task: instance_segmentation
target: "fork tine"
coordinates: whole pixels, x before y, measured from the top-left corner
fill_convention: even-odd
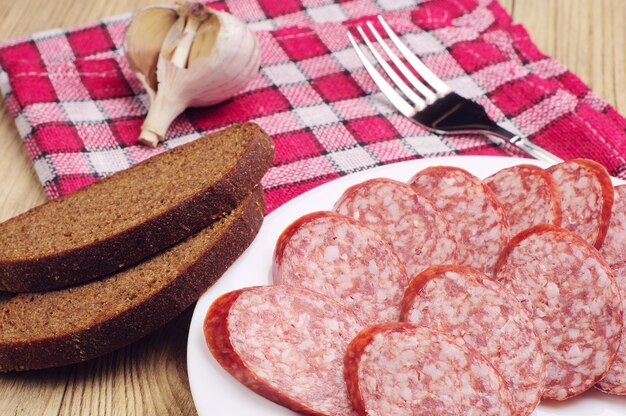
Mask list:
[[[361,27],[357,25],[357,29],[372,54],[396,86],[404,93],[406,97],[416,105],[418,111],[422,110],[426,105],[425,101],[412,90],[398,75],[381,56],[372,44]]]
[[[451,92],[451,89],[422,62],[399,38],[387,23],[381,15],[378,15],[378,19],[392,41],[405,58],[413,67],[417,72],[426,82],[429,85],[436,91],[439,96],[445,95]]]
[[[347,35],[354,49],[365,68],[373,80],[381,91],[398,110],[407,117],[411,117],[416,113],[412,106],[397,93],[394,89],[380,74],[369,61],[365,56],[359,46],[354,39],[352,35],[349,32]]]
[[[437,97],[435,93],[417,78],[406,66],[402,61],[390,48],[387,43],[382,37],[370,21],[367,21],[366,24],[376,39],[378,43],[400,71],[411,84],[425,99],[426,103],[430,104],[435,101]]]

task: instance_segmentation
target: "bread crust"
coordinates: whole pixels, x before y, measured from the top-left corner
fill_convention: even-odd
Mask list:
[[[84,282],[116,272],[173,245],[203,228],[237,206],[260,180],[271,164],[273,156],[273,141],[254,123],[246,123],[218,132],[213,135],[241,135],[249,138],[248,148],[230,170],[214,183],[161,214],[146,218],[139,224],[115,234],[107,234],[105,229],[94,242],[51,254],[33,253],[32,257],[16,259],[6,258],[0,248],[0,290],[12,292],[35,292],[60,288]],[[30,216],[44,210],[50,213],[50,221],[54,221],[55,207],[78,194],[91,193],[105,203],[102,190],[104,182],[116,181],[120,177],[135,175],[139,184],[151,180],[151,175],[160,175],[163,166],[167,166],[168,154],[185,153],[187,146],[201,146],[195,142],[156,156],[133,167],[104,179],[74,193],[37,207],[0,225],[0,236],[9,222],[28,222]],[[2,244],[10,244],[10,237],[0,238]],[[43,234],[41,238],[55,238]],[[213,134],[204,139],[198,141],[209,140]]]
[[[30,294],[17,295],[3,306],[3,313],[0,317],[0,372],[49,368],[86,361],[116,350],[139,339],[173,319],[199,298],[228,268],[243,252],[254,239],[263,221],[264,205],[262,189],[257,188],[236,211],[219,220],[225,224],[219,234],[212,237],[212,242],[195,258],[186,258],[188,244],[194,244],[192,240],[202,238],[204,233],[214,232],[212,227],[203,230],[181,243],[134,267],[120,273],[136,274],[130,277],[146,280],[156,273],[167,273],[168,265],[161,264],[163,256],[174,254],[188,264],[175,265],[174,269],[178,270],[167,283],[135,301],[121,297],[115,302],[127,302],[122,311],[106,316],[104,312],[95,308],[85,308],[81,326],[77,327],[68,323],[62,334],[45,335],[45,328],[39,328],[39,334],[28,339],[7,339],[8,335],[2,329],[4,325],[15,325],[17,322],[7,322],[11,307],[34,315],[42,311],[28,306]],[[66,288],[61,291],[74,293],[78,289],[76,296],[86,297],[87,293],[98,291],[104,285],[121,284],[125,279],[115,279],[115,275],[101,280],[90,282],[75,288]],[[28,317],[20,313],[19,325],[29,326]],[[35,294],[39,297],[52,297],[55,292]],[[54,309],[64,306],[50,302],[49,308]]]

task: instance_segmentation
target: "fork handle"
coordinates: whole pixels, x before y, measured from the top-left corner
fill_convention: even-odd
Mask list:
[[[537,145],[536,145],[526,138],[521,136],[515,136],[508,141],[529,154],[539,160],[545,161],[554,164],[563,162],[564,160],[543,148]]]
[[[497,126],[497,128],[493,129],[490,133],[508,141],[509,143],[518,147],[536,159],[554,164],[563,162],[563,159],[562,159],[545,149],[533,143],[527,138],[513,133],[501,127]]]

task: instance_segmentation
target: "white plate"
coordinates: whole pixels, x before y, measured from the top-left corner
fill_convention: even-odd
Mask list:
[[[430,166],[445,165],[461,167],[482,178],[490,175],[503,168],[524,163],[530,163],[545,167],[545,163],[527,159],[481,156],[461,156],[457,157],[422,159],[382,166],[343,177],[315,188],[285,204],[266,217],[258,235],[252,244],[215,285],[200,298],[196,306],[189,331],[187,359],[189,381],[194,402],[200,416],[216,415],[223,416],[262,416],[291,415],[295,413],[264,398],[247,389],[226,372],[213,358],[206,345],[203,332],[203,323],[206,312],[213,301],[222,294],[237,289],[250,286],[271,284],[270,274],[274,245],[281,232],[291,223],[304,214],[321,210],[330,210],[347,187],[371,178],[384,177],[405,181],[420,170]],[[626,414],[626,398],[607,395],[593,389],[580,396],[564,402],[545,401],[532,414],[538,416],[566,415],[571,416],[614,416]],[[615,183],[624,183],[615,179]]]

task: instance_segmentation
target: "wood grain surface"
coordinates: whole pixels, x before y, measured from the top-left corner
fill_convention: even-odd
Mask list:
[[[176,415],[195,414],[186,374],[186,339],[192,308],[179,318],[135,344],[96,360],[78,365],[50,370],[0,375],[0,415],[121,415],[125,414]],[[541,50],[557,59],[581,77],[596,92],[624,114],[626,110],[626,10],[623,0],[500,0],[516,20],[524,24]],[[67,0],[22,0],[18,2],[0,0],[0,41],[55,27],[71,27],[109,16],[135,10],[144,5],[159,2],[148,0],[95,0],[87,2]],[[13,121],[3,103],[0,107],[0,221],[11,217],[45,201],[45,196],[23,147]]]

